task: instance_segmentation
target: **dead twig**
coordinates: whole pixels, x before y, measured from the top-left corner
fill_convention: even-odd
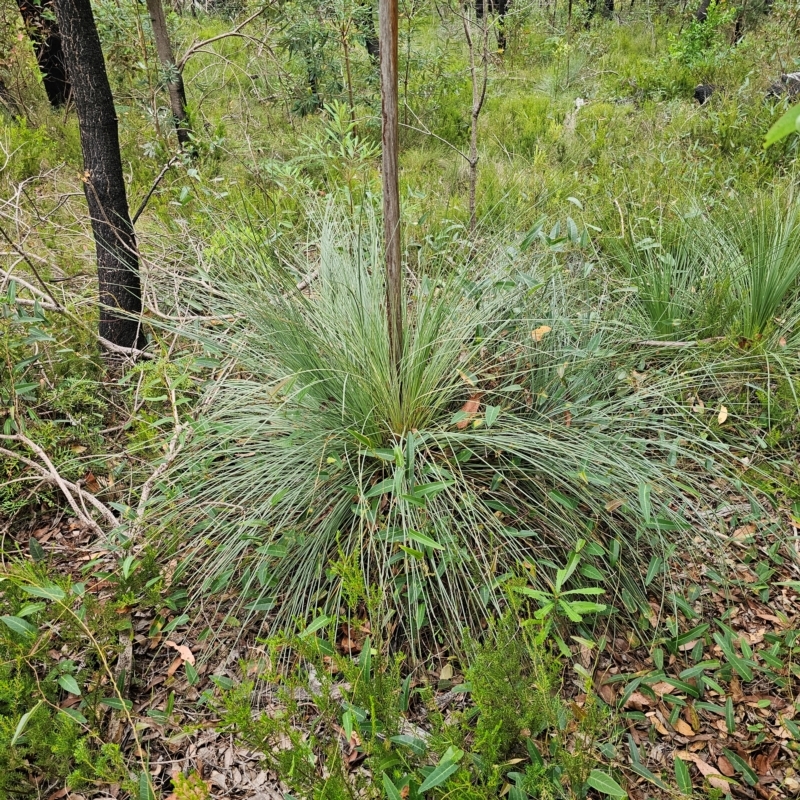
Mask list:
[[[223,33],[202,41],[193,43],[176,64],[176,68],[179,73],[182,72],[189,58],[202,48],[214,42],[233,36],[239,36],[242,29],[259,16],[267,9],[268,5],[266,4],[252,14],[230,31]]]
[[[65,497],[76,516],[86,525],[100,535],[104,533],[100,525],[89,515],[83,502],[88,502],[112,528],[118,526],[118,521],[113,512],[92,494],[84,490],[78,485],[64,479],[59,473],[43,449],[23,434],[0,434],[0,440],[18,442],[22,444],[30,450],[40,459],[41,463],[8,449],[0,447],[0,453],[6,456],[18,460],[34,470],[47,482],[57,486]],[[80,499],[80,507],[76,499]]]

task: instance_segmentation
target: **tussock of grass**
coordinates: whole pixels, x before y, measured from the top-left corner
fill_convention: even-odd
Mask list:
[[[338,608],[341,580],[329,569],[334,560],[355,555],[366,583],[380,588],[386,620],[394,616],[415,640],[427,625],[455,640],[462,626],[479,626],[488,607],[499,605],[505,583],[523,573],[541,585],[579,539],[589,539],[584,578],[603,582],[634,610],[644,597],[643,565],[681,539],[683,507],[699,502],[701,492],[678,464],[690,450],[683,420],[657,380],[642,381],[635,370],[640,357],[625,326],[608,324],[578,301],[581,294],[561,272],[542,268],[531,255],[490,255],[466,269],[416,280],[407,309],[407,335],[400,379],[390,370],[385,331],[380,239],[369,222],[357,230],[330,213],[319,230],[318,276],[307,295],[294,289],[295,272],[244,248],[214,277],[218,291],[203,297],[203,305],[240,320],[225,331],[198,334],[210,349],[235,360],[237,371],[214,387],[207,412],[171,477],[175,490],[160,510],[163,523],[177,530],[185,567],[211,591],[237,585],[251,611],[277,606],[279,619]]]

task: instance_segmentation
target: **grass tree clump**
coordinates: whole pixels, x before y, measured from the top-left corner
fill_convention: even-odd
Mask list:
[[[661,558],[683,538],[685,509],[701,501],[684,458],[691,449],[683,420],[662,399],[664,387],[636,372],[641,358],[627,328],[604,323],[560,269],[539,267],[531,254],[494,253],[462,270],[415,278],[406,307],[404,344],[399,373],[392,368],[387,337],[381,239],[373,223],[356,228],[329,213],[321,227],[311,264],[295,265],[264,257],[257,245],[239,247],[225,266],[213,270],[201,303],[205,314],[234,321],[195,333],[211,352],[228,357],[233,368],[212,388],[194,435],[173,468],[161,509],[163,523],[175,532],[186,570],[208,590],[236,590],[252,612],[276,608],[280,619],[338,610],[348,563],[381,600],[382,623],[394,618],[414,640],[428,627],[458,642],[464,625],[479,627],[487,609],[498,605],[507,586],[523,580],[543,588],[577,543],[585,541],[576,580],[619,593],[632,612],[641,604]],[[312,270],[313,281],[299,291],[296,277]]]
[[[728,336],[742,339],[750,345],[761,342],[775,345],[783,338],[797,336],[798,320],[792,311],[800,279],[800,219],[793,196],[756,200],[746,206],[735,204],[711,215],[699,211],[667,228],[660,242],[650,237],[623,250],[619,257],[636,289],[632,313],[646,335],[665,340],[679,340]]]

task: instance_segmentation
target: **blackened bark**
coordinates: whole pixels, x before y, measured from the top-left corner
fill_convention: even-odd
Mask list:
[[[604,4],[603,13],[604,17],[608,18],[612,17],[615,9],[614,0],[604,0]]]
[[[61,38],[58,26],[54,18],[53,0],[16,0],[29,37],[33,45],[38,65],[43,77],[43,84],[51,106],[57,108],[66,104],[70,95],[70,84],[64,58]]]
[[[365,47],[372,63],[376,65],[379,63],[380,47],[379,42],[379,38],[376,32],[374,21],[374,0],[358,0],[355,16],[356,27],[363,38]]]
[[[120,153],[117,118],[100,42],[89,0],[55,0],[55,10],[61,32],[66,65],[73,82],[73,96],[79,122],[84,164],[84,189],[89,209],[97,256],[100,303],[100,336],[117,345],[125,347],[138,347],[144,344],[140,326],[141,298],[138,252],[128,208]]]
[[[14,117],[19,115],[19,109],[16,102],[1,78],[0,79],[0,106],[4,107],[9,114]]]
[[[701,0],[700,4],[697,9],[695,13],[695,19],[699,22],[705,22],[707,18],[708,14],[708,10],[710,5],[710,0]]]
[[[182,73],[175,64],[163,7],[161,0],[145,0],[152,24],[156,48],[161,66],[166,75],[172,113],[178,140],[182,149],[186,150],[190,148],[192,133],[187,110],[187,104],[184,83]]]
[[[488,13],[496,13],[498,18],[497,25],[497,31],[498,49],[505,50],[507,45],[507,41],[505,29],[505,19],[511,0],[475,0],[475,4],[476,16],[479,21],[484,18],[484,7]]]

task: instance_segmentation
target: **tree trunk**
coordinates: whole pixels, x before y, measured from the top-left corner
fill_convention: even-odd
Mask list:
[[[400,236],[399,163],[398,40],[398,0],[380,0],[379,9],[382,124],[382,182],[384,227],[386,254],[386,282],[387,318],[390,361],[398,376],[403,352],[403,290]]]
[[[84,163],[84,190],[89,209],[97,256],[100,308],[99,332],[101,337],[118,346],[127,347],[143,346],[144,341],[140,326],[141,298],[138,252],[128,208],[119,145],[117,118],[102,51],[89,0],[55,0],[55,10],[61,32],[66,65],[73,82],[73,96],[78,117]]]
[[[373,17],[374,17],[374,9],[373,0],[358,0],[357,6],[355,10],[355,18],[356,26],[364,39],[364,44],[371,61],[374,64],[379,63],[380,46],[379,42],[379,38],[376,34]]]
[[[13,117],[18,116],[20,113],[16,102],[3,81],[0,77],[0,106],[4,107],[8,113]]]
[[[53,0],[43,0],[39,6],[32,0],[16,0],[29,37],[33,45],[38,65],[43,77],[43,84],[50,103],[53,108],[59,108],[68,102],[71,89],[63,53],[61,37],[57,23],[52,19],[53,11]]]
[[[192,132],[188,117],[186,97],[182,73],[175,64],[163,7],[161,0],[146,0],[147,9],[151,20],[157,52],[161,66],[166,76],[173,118],[178,140],[182,149],[186,150],[190,148]]]
[[[480,20],[482,73],[479,81],[474,39],[471,30],[471,21],[467,15],[461,16],[469,55],[469,67],[472,90],[472,105],[470,119],[470,144],[468,160],[469,166],[469,228],[470,234],[474,233],[477,224],[476,209],[476,198],[479,156],[478,149],[478,128],[479,118],[485,101],[488,82],[488,71],[489,57],[488,50],[489,22],[482,13]],[[481,1],[488,5],[488,0]]]
[[[695,13],[695,20],[699,22],[705,22],[707,18],[708,14],[708,10],[710,5],[710,0],[701,0],[700,4],[697,9]]]

